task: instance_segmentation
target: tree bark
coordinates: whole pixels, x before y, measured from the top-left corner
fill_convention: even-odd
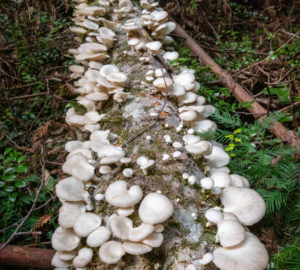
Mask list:
[[[173,33],[179,37],[184,38],[187,46],[192,52],[199,60],[202,65],[207,66],[211,69],[211,71],[220,76],[221,82],[239,102],[253,102],[249,110],[253,115],[256,119],[261,120],[267,115],[267,110],[258,103],[242,86],[235,82],[231,75],[222,69],[198,44],[186,31],[176,23],[176,28]],[[292,131],[283,126],[280,122],[274,121],[270,127],[270,131],[279,139],[292,145],[299,146],[300,144],[300,137],[298,136]]]

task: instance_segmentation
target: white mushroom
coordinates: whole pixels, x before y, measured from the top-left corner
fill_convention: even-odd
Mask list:
[[[68,229],[64,229],[63,227],[59,226],[55,231],[52,236],[51,243],[53,248],[58,251],[71,251],[73,250],[79,245],[80,241],[80,237],[73,233],[73,231]]]
[[[148,224],[142,223],[139,227],[131,228],[133,229],[129,232],[129,236],[128,239],[133,242],[138,242],[144,239],[151,234],[154,230],[154,226],[150,224]]]
[[[167,77],[160,77],[156,79],[153,82],[154,87],[159,91],[163,92],[164,93],[171,91],[172,89],[173,82],[171,78]]]
[[[205,213],[205,217],[209,220],[208,221],[216,224],[222,220],[223,218],[223,213],[220,211],[216,209],[212,208],[208,209]]]
[[[159,41],[154,41],[146,43],[146,48],[148,49],[154,54],[158,53],[158,52],[160,49],[162,45],[163,44]]]
[[[118,215],[121,216],[127,216],[131,215],[134,211],[134,207],[129,207],[127,208],[119,208],[117,211]]]
[[[211,154],[203,156],[206,158],[208,166],[218,168],[226,166],[229,162],[230,161],[230,157],[222,148],[213,145]]]
[[[214,183],[213,179],[209,177],[204,177],[206,178],[202,178],[200,181],[200,182],[202,189],[206,190],[207,188],[208,190],[213,188],[214,184]]]
[[[132,242],[128,241],[124,241],[122,245],[122,246],[126,253],[134,255],[141,255],[152,251],[152,247],[149,246],[145,244],[141,243]]]
[[[257,192],[253,190],[248,188],[232,187],[228,187],[223,190],[221,198],[222,203],[224,206],[224,211],[229,212],[235,214],[243,225],[250,226],[256,223],[263,218],[265,213],[266,207],[265,203],[263,199]]]
[[[64,172],[73,176],[82,181],[87,181],[91,179],[94,175],[94,172],[95,168],[90,164],[89,164],[87,160],[82,154],[78,153],[73,155],[68,159],[66,161],[62,167],[63,172]]]
[[[76,256],[77,252],[74,250],[72,251],[63,251],[57,252],[58,257],[60,260],[67,261],[71,260]]]
[[[109,241],[107,242],[106,242],[100,247],[99,252],[99,256],[102,261],[107,264],[114,264],[118,262],[122,257],[125,253],[125,251],[123,248],[121,243],[116,241]]]
[[[173,205],[167,197],[161,194],[156,192],[157,193],[150,193],[145,196],[141,203],[138,212],[139,210],[139,215],[141,219],[144,223],[152,224],[156,224],[164,222],[166,220],[172,216],[174,209]]]
[[[74,203],[68,202],[64,202],[62,206],[59,210],[59,214],[58,221],[61,226],[65,228],[72,228],[75,221],[77,217],[85,212],[85,206],[83,203],[79,202]]]
[[[59,256],[60,253],[58,252],[56,252],[52,258],[51,263],[51,265],[57,268],[62,269],[60,268],[64,269],[68,269],[71,264],[71,262],[69,261],[62,260]]]
[[[211,179],[212,178],[214,182],[214,186],[216,187],[217,186],[223,188],[231,185],[231,179],[228,173],[224,172],[220,171],[222,172],[216,172],[211,175]]]
[[[142,156],[137,159],[137,163],[143,171],[146,176],[147,174],[147,170],[155,164],[155,161],[153,160],[151,160],[144,156]]]
[[[242,187],[249,188],[250,186],[248,179],[242,176],[236,174],[232,174],[230,175],[231,181],[231,185],[237,187]]]
[[[134,205],[140,201],[142,199],[143,193],[140,187],[136,185],[133,186],[128,190],[127,191],[126,182],[122,180],[119,180],[109,185],[105,193],[105,197],[106,201],[114,206],[125,208],[130,207]]]
[[[213,261],[216,266],[222,270],[262,270],[266,268],[268,263],[268,254],[263,244],[258,240],[256,236],[246,231],[246,239],[239,245],[233,248],[218,248],[214,250],[213,257]]]
[[[193,144],[189,144],[185,146],[185,148],[187,151],[189,153],[196,156],[203,155],[207,155],[211,154],[212,150],[212,144],[210,142],[206,141],[200,141]]]
[[[220,241],[220,244],[224,247],[231,247],[240,244],[245,238],[245,232],[244,228],[239,222],[232,220],[220,220],[217,225],[218,229],[216,238]]]
[[[75,201],[73,202],[80,201],[86,201],[89,195],[84,189],[84,186],[82,182],[73,177],[68,177],[58,182],[58,183],[55,188],[56,190],[56,194],[59,199],[69,201]]]
[[[128,178],[132,177],[133,173],[133,170],[130,168],[125,168],[122,173],[123,173],[124,176]]]
[[[93,255],[93,253],[92,249],[84,247],[85,248],[81,248],[78,252],[78,254],[73,260],[73,266],[77,268],[81,268],[86,266],[92,259]]]
[[[127,240],[130,232],[132,229],[133,225],[132,220],[124,216],[119,216],[115,214],[109,218],[109,225],[114,236],[122,240]]]
[[[213,254],[211,253],[205,253],[202,258],[197,261],[202,265],[205,265],[209,263],[213,260]]]
[[[155,248],[156,247],[162,246],[161,245],[164,239],[163,234],[161,233],[154,232],[142,241],[143,243]]]
[[[97,229],[101,224],[101,218],[100,216],[93,213],[85,213],[77,217],[74,223],[73,228],[75,232],[77,235],[82,237],[86,237],[91,233]]]
[[[87,244],[91,247],[99,247],[104,243],[109,240],[110,236],[111,236],[111,232],[106,227],[102,226],[100,226],[100,227],[91,233],[87,238]]]

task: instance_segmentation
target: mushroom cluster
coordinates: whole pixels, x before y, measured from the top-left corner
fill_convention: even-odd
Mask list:
[[[143,199],[143,192],[140,186],[136,185],[129,186],[125,180],[117,180],[109,184],[103,195],[99,190],[99,173],[103,179],[110,180],[114,178],[114,171],[120,169],[124,177],[130,179],[134,174],[134,170],[127,165],[134,160],[125,156],[125,152],[117,143],[118,136],[109,131],[100,129],[101,120],[105,119],[106,113],[98,113],[110,98],[119,103],[125,102],[131,96],[124,90],[129,78],[111,61],[110,52],[113,48],[119,31],[126,31],[129,46],[139,54],[141,61],[147,62],[155,55],[165,60],[166,67],[180,56],[177,51],[163,51],[163,46],[173,43],[173,38],[169,35],[176,27],[175,23],[169,22],[167,12],[158,7],[158,2],[150,0],[141,0],[140,4],[143,9],[140,15],[130,0],[100,0],[89,4],[87,0],[78,0],[75,9],[74,25],[70,30],[77,34],[76,40],[81,43],[77,49],[70,49],[69,53],[74,55],[77,64],[69,66],[75,90],[78,94],[76,106],[72,106],[66,113],[66,122],[90,133],[89,139],[85,141],[74,140],[66,143],[65,149],[68,153],[62,169],[68,176],[60,181],[56,186],[56,193],[63,206],[59,210],[59,226],[52,235],[52,246],[56,251],[51,264],[58,269],[76,268],[83,269],[92,261],[94,248],[96,247],[101,261],[107,264],[114,264],[119,262],[124,254],[141,255],[151,251],[162,244],[164,227],[162,223],[172,216],[174,208],[170,200],[159,192],[150,192]],[[208,209],[205,214],[209,226],[215,224],[217,228],[216,242],[221,246],[212,253],[206,253],[198,262],[203,265],[213,261],[221,270],[264,269],[268,261],[268,255],[264,247],[254,235],[249,232],[245,226],[250,226],[260,221],[265,212],[265,204],[260,195],[249,187],[249,181],[240,175],[231,174],[227,166],[231,158],[218,142],[202,140],[202,134],[216,131],[216,124],[207,118],[216,110],[213,106],[205,104],[205,98],[196,94],[201,86],[195,79],[194,70],[184,69],[174,75],[169,74],[165,68],[152,66],[145,74],[145,81],[151,82],[153,90],[175,100],[179,107],[178,112],[180,123],[176,130],[179,134],[186,126],[182,139],[174,142],[168,134],[164,136],[165,143],[175,152],[162,154],[162,162],[169,162],[181,158],[184,153],[204,160],[206,177],[199,179],[193,174],[184,173],[182,177],[192,185],[199,183],[203,192],[210,189],[213,195],[220,196],[223,206]],[[116,211],[108,216],[96,214],[93,208],[102,200],[114,207]],[[145,156],[141,156],[135,161],[145,175],[156,162]],[[138,226],[132,224],[135,208],[140,222]],[[144,34],[145,28],[149,30],[151,37]],[[186,269],[197,269],[191,263]],[[125,22],[121,22],[119,18],[126,18]],[[147,136],[147,140],[152,141],[151,136]],[[108,20],[107,15],[111,15],[112,19]]]

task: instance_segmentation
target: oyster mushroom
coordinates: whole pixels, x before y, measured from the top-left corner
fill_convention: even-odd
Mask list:
[[[99,256],[102,261],[107,264],[114,264],[118,262],[122,257],[125,253],[125,251],[121,243],[116,241],[110,241],[106,242],[100,247],[99,252]]]
[[[266,207],[265,203],[263,199],[257,192],[253,190],[248,188],[232,187],[226,187],[223,191],[221,197],[222,204],[224,205],[224,212],[228,212],[232,213],[237,216],[241,224],[248,226],[250,226],[256,223],[263,218],[265,213]]]
[[[125,181],[121,180],[117,181],[116,181],[108,186],[105,193],[105,198],[107,202],[114,206],[118,207],[125,208],[133,206],[139,202],[142,199],[143,193],[140,187],[136,185],[133,186],[128,190],[126,186],[127,184]]]
[[[251,233],[245,232],[246,237],[244,241],[239,245],[232,248],[218,248],[214,250],[213,255],[213,261],[216,266],[222,270],[245,270],[243,269],[252,270],[262,270],[266,268],[268,263],[268,254],[263,244]]]
[[[140,205],[138,212],[141,219],[144,223],[151,224],[156,224],[164,222],[166,220],[172,216],[174,209],[173,205],[167,197],[161,194],[156,192],[157,193],[150,193],[145,196]]]

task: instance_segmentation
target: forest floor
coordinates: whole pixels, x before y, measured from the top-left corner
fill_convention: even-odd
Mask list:
[[[176,1],[161,1],[162,5],[177,22],[191,35],[210,56],[268,110],[268,116],[261,122],[255,121],[253,116],[246,110],[251,104],[237,102],[209,69],[200,65],[198,61],[180,39],[176,39],[176,45],[181,57],[174,64],[193,68],[201,85],[199,93],[206,97],[207,101],[218,109],[213,118],[219,126],[214,139],[224,144],[232,159],[230,166],[231,172],[243,175],[250,180],[251,184],[265,199],[267,207],[266,217],[252,229],[269,250],[274,269],[300,269],[300,234],[299,227],[300,217],[299,174],[299,165],[296,152],[300,150],[283,143],[268,131],[270,124],[276,119],[299,135],[300,105],[299,65],[300,40],[299,9],[297,13],[297,1],[265,1],[262,6],[260,1],[199,1],[195,0],[185,1]],[[64,149],[65,142],[71,138],[75,138],[75,131],[64,123],[64,115],[69,107],[76,106],[75,97],[68,74],[68,66],[74,62],[67,50],[76,46],[73,37],[68,28],[72,23],[72,0],[21,1],[19,5],[13,0],[8,0],[0,8],[0,207],[0,243],[4,243],[13,235],[12,244],[49,248],[51,236],[57,223],[58,210],[60,203],[55,199],[54,186],[61,175],[61,166],[66,156]],[[24,219],[36,198],[36,205],[18,232],[13,234],[17,227]],[[44,179],[42,189],[38,192],[42,177]]]

